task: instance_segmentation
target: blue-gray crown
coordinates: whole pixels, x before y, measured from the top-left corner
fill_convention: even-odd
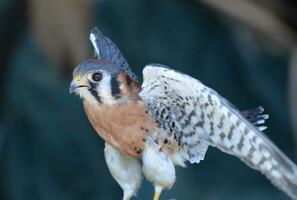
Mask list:
[[[132,79],[137,80],[137,76],[133,73],[126,60],[116,45],[107,37],[102,34],[100,30],[96,27],[91,30],[90,35],[90,39],[93,45],[97,55],[98,59],[103,59],[109,61],[110,61],[116,65],[120,70],[124,70]]]

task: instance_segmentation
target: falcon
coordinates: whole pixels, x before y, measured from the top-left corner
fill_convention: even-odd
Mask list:
[[[141,86],[118,47],[95,27],[90,34],[90,39],[95,49],[96,59],[87,60],[79,64],[74,70],[70,90],[81,97],[85,111],[90,122],[96,131],[105,141],[105,159],[112,176],[116,180],[123,190],[123,199],[128,200],[135,195],[140,186],[143,174],[148,181],[153,183],[155,191],[154,200],[158,200],[162,190],[171,188],[176,180],[175,166],[185,167],[187,162],[192,163],[198,163],[203,160],[209,146],[215,147],[228,154],[236,156],[250,167],[261,172],[277,187],[293,199],[297,199],[297,167],[287,156],[282,153],[276,145],[261,132],[265,127],[257,125],[264,123],[268,116],[262,114],[263,109],[259,107],[250,111],[240,112],[225,99],[216,92],[199,81],[187,75],[160,64],[149,64],[143,68],[143,82]]]

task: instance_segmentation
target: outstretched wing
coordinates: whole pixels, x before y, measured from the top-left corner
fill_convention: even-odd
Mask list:
[[[224,152],[235,156],[239,158],[249,166],[261,172],[276,186],[288,194],[292,198],[297,199],[297,166],[279,150],[268,138],[246,119],[242,116],[238,110],[222,97],[213,90],[207,87],[197,80],[191,77],[158,64],[150,64],[144,68],[143,73],[144,80],[140,94],[147,104],[149,113],[156,119],[160,126],[169,136],[174,134],[174,138],[178,140],[184,153],[184,158],[192,162],[199,162],[201,159],[200,151],[202,146],[205,152],[208,145],[216,147]]]

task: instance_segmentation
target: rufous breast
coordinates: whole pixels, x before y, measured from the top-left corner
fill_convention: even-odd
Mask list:
[[[155,121],[151,120],[146,109],[144,102],[140,100],[132,101],[127,103],[111,105],[99,105],[99,106],[90,104],[84,101],[84,108],[88,118],[98,134],[107,142],[120,151],[131,156],[136,158],[140,157],[144,147],[146,135],[153,131],[157,127]]]

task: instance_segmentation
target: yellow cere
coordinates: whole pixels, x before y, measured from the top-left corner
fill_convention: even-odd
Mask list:
[[[76,83],[80,83],[81,81],[81,80],[80,76],[76,76],[75,78],[74,76],[74,80],[78,82]]]

